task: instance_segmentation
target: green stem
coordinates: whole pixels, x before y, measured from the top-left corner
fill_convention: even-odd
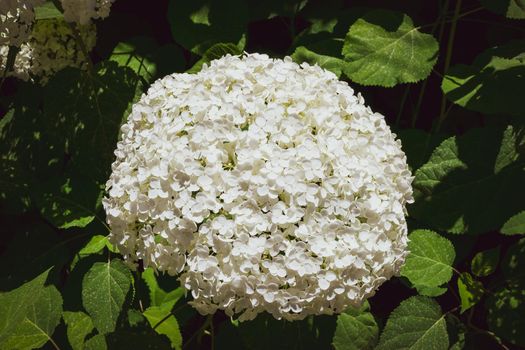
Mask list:
[[[396,119],[395,125],[398,127],[404,110],[404,106],[406,102],[408,95],[409,95],[410,85],[408,85],[405,90],[404,95],[403,93],[402,99],[400,104],[400,108],[397,116]]]
[[[474,309],[471,309],[467,318],[467,326],[473,330],[479,333],[486,334],[490,336],[500,345],[502,349],[506,350],[510,350],[501,340],[496,334],[488,330],[482,329],[476,326],[472,323],[472,318]]]
[[[457,0],[454,13],[454,16],[452,20],[447,47],[445,60],[443,72],[444,76],[448,71],[450,65],[454,43],[456,29],[457,27],[457,21],[459,17],[460,13],[462,0]],[[436,132],[440,132],[439,131],[446,116],[445,112],[446,110],[446,102],[447,104],[446,96],[443,94],[441,101],[440,112],[439,117],[436,128]]]
[[[442,37],[446,21],[445,20],[446,16],[445,15],[448,10],[450,0],[446,0],[444,6],[440,10],[440,14],[437,20],[433,23],[431,32],[433,35],[439,24],[439,29],[438,42],[441,42]],[[425,79],[421,87],[421,88],[416,105],[416,107],[412,114],[411,127],[414,128],[416,124],[419,114],[423,99],[426,89],[428,83],[428,79]]]
[[[205,322],[203,324],[188,340],[182,347],[182,349],[183,349],[187,348],[190,343],[198,336],[202,335],[206,329],[212,325],[213,317],[213,315],[208,315]]]

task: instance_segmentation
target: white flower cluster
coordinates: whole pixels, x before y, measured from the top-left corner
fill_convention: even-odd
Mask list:
[[[77,42],[69,25],[63,19],[47,19],[36,21],[28,41],[20,46],[20,50],[16,57],[13,69],[8,75],[17,77],[23,80],[28,80],[34,77],[43,84],[56,72],[68,67],[73,67],[86,68],[87,61]],[[79,32],[88,52],[94,47],[96,42],[96,28],[94,24],[79,27]],[[9,49],[8,46],[0,46],[0,71],[4,71]]]
[[[193,296],[192,304],[204,315],[223,309],[229,316],[240,315],[240,320],[251,319],[264,310],[279,319],[302,319],[308,315],[340,313],[350,305],[359,305],[385,281],[398,272],[407,254],[407,229],[405,219],[405,204],[412,201],[411,175],[400,145],[380,114],[372,112],[347,84],[320,67],[294,63],[289,57],[281,60],[258,54],[247,54],[241,57],[228,55],[212,62],[197,74],[173,74],[157,81],[133,108],[115,152],[116,157],[103,203],[112,232],[111,240],[131,264],[141,259],[145,265],[173,275],[180,274],[180,282]]]
[[[83,25],[90,24],[92,19],[101,19],[109,16],[111,7],[114,0],[61,0],[61,4],[64,11],[64,18],[69,22],[74,22]]]
[[[43,3],[43,0],[0,0],[0,46],[6,45],[15,46],[19,46],[28,39],[34,19],[35,19],[34,7]]]

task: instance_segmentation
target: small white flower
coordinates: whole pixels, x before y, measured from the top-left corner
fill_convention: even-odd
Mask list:
[[[267,312],[279,319],[302,319],[308,315],[340,313],[350,305],[358,306],[386,280],[398,272],[406,256],[407,236],[404,205],[412,200],[411,175],[399,143],[380,115],[372,112],[347,84],[317,66],[295,64],[288,58],[280,60],[257,54],[226,56],[207,65],[197,74],[174,74],[157,81],[135,106],[122,130],[112,174],[107,183],[107,196],[103,202],[112,232],[110,237],[129,261],[143,260],[144,265],[179,276],[182,285],[191,292],[194,307],[204,315],[220,309],[242,320],[253,319],[258,313]]]

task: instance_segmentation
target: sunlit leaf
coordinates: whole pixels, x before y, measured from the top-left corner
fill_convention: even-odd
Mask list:
[[[43,286],[48,274],[48,270],[35,279],[8,293],[0,294],[0,349],[34,349],[42,346],[50,340],[56,327],[60,321],[62,313],[62,299],[60,294],[54,286]]]
[[[160,306],[152,306],[145,310],[143,314],[146,318],[151,326],[151,327],[155,327],[155,331],[160,334],[166,335],[169,339],[173,348],[177,349],[181,349],[182,345],[182,337],[177,320],[173,315],[169,316],[171,313],[172,303],[167,303]]]
[[[454,248],[451,242],[432,231],[426,230],[416,230],[409,235],[409,242],[408,246],[409,254],[406,259],[405,265],[401,268],[401,275],[408,278],[411,283],[415,286],[422,295],[428,295],[432,296],[436,295],[436,288],[449,281],[452,276],[452,266],[455,256]],[[440,292],[445,290],[439,289]]]
[[[513,216],[507,221],[505,223],[501,229],[501,233],[508,235],[521,234],[525,234],[525,211],[523,211]]]
[[[337,321],[337,325],[333,340],[333,345],[336,350],[360,350],[373,349],[377,342],[379,329],[374,317],[370,312],[368,303],[366,303],[359,309],[349,308],[343,313],[338,316]]]
[[[432,299],[426,297],[416,296],[403,301],[390,315],[380,338],[379,344],[375,349],[380,350],[403,349],[421,350],[444,350],[448,349],[449,342],[445,320],[440,308],[439,304]]]
[[[131,287],[131,273],[121,260],[114,259],[106,263],[95,263],[92,268],[88,271],[84,277],[82,285],[82,301],[84,307],[91,317],[96,328],[102,333],[107,333],[115,330],[116,323],[121,311],[126,295]]]
[[[332,72],[339,77],[342,73],[345,64],[344,60],[340,58],[322,54],[313,51],[303,46],[299,46],[294,52],[291,56],[293,60],[299,63],[305,62],[313,65],[317,64],[322,68],[326,69]]]
[[[525,41],[514,41],[506,45],[489,49],[477,57],[472,65],[458,65],[450,68],[442,82],[442,89],[449,100],[463,107],[476,111],[488,114],[502,113],[519,116],[523,114],[522,104],[525,97]]]
[[[90,317],[85,313],[80,311],[76,312],[71,312],[67,311],[62,314],[67,328],[67,335],[69,343],[73,350],[80,350],[84,349],[84,345],[86,336],[91,333],[94,328],[93,323]]]
[[[428,76],[437,59],[438,51],[438,43],[431,35],[420,32],[418,27],[415,27],[410,17],[401,13],[383,10],[378,10],[368,13],[353,24],[348,31],[342,53],[346,62],[344,73],[353,81],[365,85],[375,85],[390,87],[402,83],[412,83],[420,81]]]
[[[484,293],[484,289],[482,283],[475,280],[468,272],[462,272],[458,279],[458,290],[461,302],[461,313],[462,313],[474,306],[480,301]]]
[[[509,18],[514,19],[525,19],[525,0],[481,0],[482,5],[488,9],[496,13],[501,14]]]

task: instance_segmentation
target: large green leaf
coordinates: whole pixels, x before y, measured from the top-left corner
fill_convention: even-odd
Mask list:
[[[157,75],[156,53],[158,52],[159,48],[153,39],[146,37],[135,37],[127,40],[127,41],[118,43],[110,55],[109,60],[117,62],[119,66],[131,68],[137,75],[141,77],[147,82],[152,82]]]
[[[445,320],[438,303],[427,297],[416,296],[403,301],[391,314],[381,335],[379,344],[375,349],[380,350],[407,349],[414,350],[444,350],[448,349],[449,342]]]
[[[16,289],[6,293],[0,293],[0,344],[2,344],[23,321],[28,310],[35,298],[38,298],[44,289],[44,284],[50,271],[47,270],[34,279],[24,284]]]
[[[522,104],[525,97],[525,41],[514,41],[502,46],[489,49],[478,56],[471,66],[461,64],[450,68],[442,82],[442,89],[449,100],[463,107],[476,111],[488,114],[494,114],[501,113],[519,116],[523,114]]]
[[[501,265],[505,279],[505,283],[490,294],[486,304],[488,312],[487,321],[490,329],[499,336],[513,343],[523,347],[525,346],[525,334],[522,329],[525,329],[525,237],[509,249]]]
[[[411,216],[435,228],[453,233],[481,233],[500,228],[506,219],[523,208],[522,199],[525,195],[525,186],[515,186],[525,178],[523,152],[523,133],[511,126],[504,129],[497,127],[474,129],[463,136],[454,136],[444,141],[434,151],[429,161],[416,172],[413,184],[416,202],[409,209]]]
[[[60,321],[62,313],[62,298],[57,289],[53,286],[49,286],[44,288],[31,302],[26,311],[24,320],[15,328],[10,336],[4,343],[0,344],[0,348],[5,350],[14,349],[22,350],[40,348],[49,341],[53,341],[52,336],[56,327]]]
[[[309,48],[303,46],[297,47],[293,54],[291,55],[292,59],[298,63],[306,62],[312,65],[318,64],[317,65],[332,72],[338,77],[341,75],[344,68],[345,62],[341,57],[335,57],[341,55],[332,55],[330,51],[330,47],[339,44],[339,46],[343,43],[332,40],[328,41],[323,41],[310,46]]]
[[[402,83],[411,83],[419,81],[427,77],[436,62],[438,53],[438,43],[431,35],[420,32],[407,15],[401,13],[383,10],[379,10],[368,13],[353,24],[348,31],[342,53],[347,63],[343,72],[352,80],[363,85],[375,85],[390,87]]]
[[[402,148],[407,157],[407,161],[413,172],[416,170],[422,165],[428,161],[433,149],[439,145],[446,137],[444,134],[432,134],[419,129],[403,129],[395,131],[402,144]]]
[[[89,271],[85,274],[82,284],[82,302],[84,307],[92,318],[93,323],[100,333],[106,333],[114,331],[119,316],[127,294],[131,285],[131,273],[121,260],[114,259],[106,263],[95,263]]]
[[[482,5],[494,12],[500,14],[504,15],[509,18],[514,19],[525,19],[525,0],[481,0]]]
[[[476,254],[472,260],[471,265],[471,269],[474,275],[480,277],[484,277],[489,275],[493,273],[496,269],[499,261],[500,255],[500,248],[498,247],[488,250],[482,251]]]
[[[333,345],[336,350],[363,350],[372,349],[377,343],[379,329],[374,317],[370,312],[368,302],[365,302],[360,309],[350,308],[338,316],[337,321],[337,325],[333,340]]]
[[[160,306],[164,304],[170,304],[172,308],[185,293],[185,289],[183,287],[179,287],[169,292],[164,291],[158,284],[154,270],[152,268],[148,268],[142,273],[142,277],[149,289],[150,301],[151,306]]]
[[[158,334],[166,335],[169,339],[173,348],[177,349],[181,349],[182,345],[182,337],[177,320],[173,315],[169,316],[171,314],[172,304],[168,302],[160,306],[152,306],[148,308],[144,311],[144,315],[150,324]]]
[[[60,321],[62,313],[62,298],[57,289],[53,286],[44,287],[44,283],[47,277],[49,271],[46,271],[35,279],[8,293],[0,294],[0,348],[5,349],[31,349],[38,348],[50,341],[56,327]]]
[[[409,254],[406,259],[405,265],[401,268],[401,275],[407,277],[412,284],[417,288],[420,294],[434,296],[436,288],[449,281],[452,276],[452,266],[455,256],[454,248],[451,242],[432,231],[426,230],[416,230],[409,235],[409,242],[408,246]]]
[[[199,0],[195,1],[170,2],[168,12],[168,19],[170,23],[172,35],[175,41],[187,49],[197,54],[202,55],[209,48],[216,43],[227,42],[237,43],[242,41],[246,28],[248,20],[248,6],[246,2],[241,0]]]
[[[88,315],[81,311],[75,312],[64,311],[63,316],[64,320],[67,327],[67,334],[68,340],[73,350],[80,350],[84,349],[85,339],[87,335],[91,333],[94,328],[93,323],[91,319]]]
[[[501,233],[508,235],[521,234],[525,234],[525,211],[523,211],[513,216],[507,221],[505,223],[501,229]]]

